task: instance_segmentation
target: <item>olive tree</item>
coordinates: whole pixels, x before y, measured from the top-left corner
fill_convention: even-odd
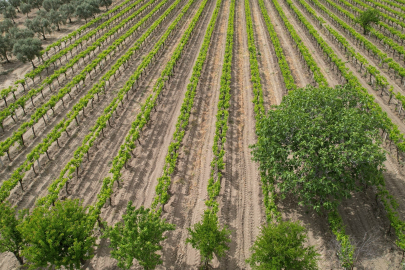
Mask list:
[[[40,40],[35,38],[24,38],[26,39],[21,39],[16,41],[13,47],[13,55],[15,55],[17,59],[23,62],[24,63],[30,61],[31,61],[32,65],[34,69],[36,68],[33,62],[34,59],[41,56],[42,45]]]
[[[14,25],[14,24],[10,19],[6,19],[1,22],[0,23],[0,33],[7,33],[11,27],[12,28]]]
[[[33,31],[35,33],[39,35],[37,36],[42,36],[43,39],[46,40],[46,36],[45,35],[46,33],[50,33],[52,32],[51,28],[51,24],[47,18],[44,18],[40,16],[36,16],[35,18],[31,20],[27,19],[25,22],[25,26],[29,29]]]
[[[95,15],[95,14],[100,12],[100,11],[93,2],[83,1],[85,2],[83,2],[77,6],[75,14],[77,14],[75,15],[81,19],[84,19],[86,22],[87,24],[87,19],[88,19]]]
[[[14,19],[18,16],[17,15],[14,7],[10,5],[8,6],[4,9],[3,8],[3,12],[4,18],[9,19],[10,19],[15,23]]]
[[[69,23],[72,23],[72,21],[71,19],[75,12],[75,8],[73,4],[69,3],[65,3],[67,4],[63,4],[59,9],[59,11],[66,22],[67,19],[69,19]]]
[[[18,9],[20,5],[21,1],[22,0],[8,0],[9,4],[15,8],[19,13],[19,9]]]
[[[48,16],[47,17],[49,21],[52,25],[52,27],[58,31],[60,31],[60,25],[65,23],[66,19],[63,17],[62,13],[56,10],[52,9],[48,12]]]
[[[58,9],[61,5],[62,4],[61,1],[57,0],[44,0],[42,4],[42,5],[45,10],[49,12],[50,11],[53,9],[55,10],[59,10]]]
[[[30,11],[31,13],[32,7],[32,6],[28,3],[21,3],[20,8],[22,13],[27,15],[27,18]]]

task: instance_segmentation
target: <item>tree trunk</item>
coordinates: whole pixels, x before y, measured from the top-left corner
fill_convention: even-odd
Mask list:
[[[11,63],[8,58],[6,53],[5,55],[4,53],[5,60],[6,58],[7,63]]]
[[[34,64],[34,63],[32,59],[31,62],[34,70],[36,67]]]
[[[23,265],[24,264],[23,259],[18,253],[19,252],[13,252],[18,261],[19,261],[20,265]]]

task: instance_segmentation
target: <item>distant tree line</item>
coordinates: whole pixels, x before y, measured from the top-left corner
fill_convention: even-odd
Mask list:
[[[0,11],[3,15],[4,19],[0,24],[0,58],[10,63],[10,58],[13,54],[19,61],[26,62],[31,61],[35,69],[34,63],[32,61],[35,57],[40,57],[40,53],[42,49],[41,42],[35,35],[45,40],[48,34],[55,30],[60,32],[60,26],[67,22],[72,23],[72,18],[83,19],[86,21],[101,12],[100,8],[104,7],[107,11],[113,0],[0,0]],[[27,16],[25,23],[25,28],[18,28],[15,21],[18,12]],[[34,9],[38,9],[34,18],[29,18],[29,13]]]

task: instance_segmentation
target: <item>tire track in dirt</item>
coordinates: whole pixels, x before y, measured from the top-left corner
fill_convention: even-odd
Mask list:
[[[45,155],[40,161],[42,170],[41,173],[41,181],[37,181],[37,177],[31,170],[26,174],[29,182],[29,186],[22,195],[19,186],[14,189],[18,191],[11,195],[14,197],[14,202],[19,201],[18,206],[21,207],[31,207],[37,197],[42,196],[47,193],[47,187],[59,174],[61,170],[65,165],[68,160],[72,157],[73,153],[81,143],[85,135],[87,135],[89,128],[93,126],[96,119],[103,113],[104,107],[108,105],[114,97],[116,93],[124,84],[126,80],[135,70],[141,61],[143,56],[147,55],[155,41],[157,41],[166,29],[166,27],[159,29],[159,33],[156,33],[155,38],[150,40],[149,44],[144,46],[137,57],[127,69],[120,72],[124,74],[109,87],[109,93],[113,93],[114,95],[108,94],[100,97],[103,97],[102,104],[96,104],[101,106],[95,107],[95,113],[91,114],[87,109],[85,121],[82,120],[78,128],[74,127],[69,131],[70,137],[67,137],[65,133],[59,141],[64,146],[60,149],[58,149],[57,145],[53,145],[50,151],[51,155],[52,161],[48,161]],[[168,21],[172,21],[176,17],[180,10],[179,8]],[[137,91],[135,96],[142,95],[141,91]],[[185,1],[179,4],[179,5],[183,6]],[[47,165],[52,163],[52,166]]]
[[[225,48],[225,42],[230,0],[222,2],[222,3],[208,53],[207,62],[204,67],[197,90],[193,109],[190,118],[189,127],[183,140],[183,147],[179,154],[178,166],[173,178],[170,190],[171,198],[165,206],[165,212],[163,216],[168,222],[176,224],[176,230],[167,233],[168,238],[163,244],[163,266],[158,269],[196,269],[200,262],[199,254],[189,245],[185,245],[185,240],[188,236],[187,228],[199,221],[205,208],[204,202],[207,198],[207,183],[210,171],[210,163],[212,156],[212,147],[215,125],[220,79]]]
[[[54,116],[49,116],[46,126],[42,119],[35,125],[36,135],[34,139],[31,128],[24,134],[25,147],[15,156],[14,156],[10,166],[7,166],[7,170],[3,169],[2,177],[4,177],[2,180],[8,179],[16,166],[18,166],[26,159],[25,154],[29,153],[36,145],[42,141],[43,137],[47,135],[65,116],[82,97],[86,95],[93,85],[93,83],[98,82],[101,77],[108,72],[110,66],[116,63],[117,60],[132,46],[131,42],[135,41],[145,33],[149,26],[153,24],[153,20],[149,20],[142,29],[135,34],[131,39],[126,41],[124,47],[118,52],[113,54],[106,64],[104,69],[91,80],[90,77],[84,81],[88,85],[84,87],[82,86],[79,90],[75,90],[70,94],[74,97],[65,102],[65,108],[60,102],[54,109],[56,113]],[[157,12],[155,17],[160,16],[173,1],[169,0],[165,7],[161,11]],[[112,100],[113,97],[110,93],[106,96]],[[161,30],[155,36],[159,36],[164,32]],[[72,130],[72,123],[69,129]],[[90,110],[87,107],[86,110]]]
[[[230,110],[226,143],[225,170],[221,185],[221,191],[218,198],[219,204],[219,215],[220,223],[228,225],[232,232],[229,253],[221,260],[220,269],[245,269],[249,268],[245,262],[251,253],[249,249],[259,233],[259,228],[265,221],[265,215],[263,205],[259,171],[256,163],[252,162],[249,146],[256,142],[252,86],[250,80],[250,64],[247,37],[244,1],[236,1],[235,40],[231,92]]]
[[[152,115],[152,125],[146,130],[141,138],[141,145],[138,146],[135,151],[136,158],[129,163],[129,169],[123,171],[122,177],[124,181],[124,185],[114,193],[113,200],[113,207],[107,207],[102,210],[102,217],[106,219],[109,224],[115,223],[121,219],[123,213],[125,212],[128,201],[134,201],[134,205],[138,206],[143,205],[149,208],[155,193],[155,188],[157,178],[161,173],[163,169],[165,155],[171,141],[177,119],[187,86],[192,73],[192,68],[196,60],[202,43],[206,28],[216,3],[214,1],[207,3],[195,32],[193,34],[188,47],[183,54],[180,64],[176,69],[180,71],[171,82],[168,88],[163,91],[164,97],[162,104],[158,106],[158,111]],[[110,258],[106,240],[101,240],[102,245],[97,252],[96,256],[89,265],[89,269],[98,269],[107,265],[115,265],[115,261]],[[184,23],[184,30],[188,25],[200,4],[195,2],[195,12],[189,12],[189,21]],[[173,53],[165,53],[168,61]],[[165,64],[161,61],[160,66],[164,68]],[[154,83],[154,81],[149,83],[151,87]],[[138,264],[134,267],[138,269]]]

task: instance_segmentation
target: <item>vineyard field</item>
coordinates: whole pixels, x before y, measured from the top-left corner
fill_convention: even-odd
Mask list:
[[[110,256],[109,240],[102,237],[102,221],[111,226],[122,220],[130,200],[136,208],[142,206],[152,209],[176,229],[166,232],[161,251],[162,264],[155,269],[198,269],[203,257],[186,240],[190,235],[189,228],[202,220],[202,215],[208,211],[230,230],[229,249],[221,259],[215,256],[210,263],[213,269],[252,269],[247,260],[252,254],[251,248],[264,225],[277,216],[282,220],[299,221],[307,230],[308,242],[319,254],[318,269],[403,269],[405,247],[405,2],[401,0],[114,0],[112,5],[91,18],[61,25],[61,31],[53,32],[42,43],[42,57],[26,63],[18,62],[15,57],[0,64],[0,204],[7,201],[18,210],[32,210],[38,206],[54,207],[57,200],[78,199],[87,207],[97,244],[94,248],[94,257],[84,262],[81,269],[119,269],[117,261]],[[369,98],[368,108],[376,108],[390,125],[384,129],[379,129],[385,156],[384,185],[353,193],[351,198],[345,199],[330,213],[318,213],[310,207],[299,205],[296,196],[272,197],[277,191],[265,178],[260,164],[252,159],[252,148],[263,136],[259,135],[260,121],[293,90],[308,86],[333,87],[348,84]],[[371,6],[379,10],[380,22],[371,24],[367,34],[355,18]],[[0,253],[0,270],[19,269],[19,262],[11,252]],[[15,27],[24,28],[25,15],[17,12]],[[344,249],[355,247],[349,265],[343,257]],[[145,269],[135,260],[131,269]],[[34,17],[33,9],[26,17]],[[0,23],[6,18],[0,13]]]

